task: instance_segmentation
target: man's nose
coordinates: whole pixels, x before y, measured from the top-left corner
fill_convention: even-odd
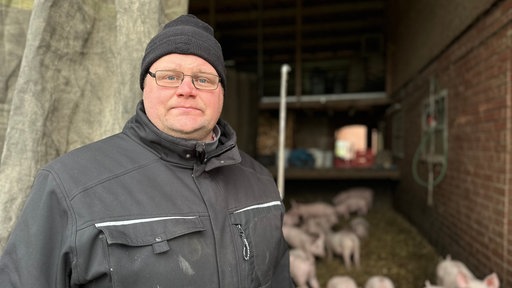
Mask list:
[[[189,75],[185,75],[180,85],[179,87],[178,85],[178,91],[185,92],[191,91],[196,89],[195,85],[193,84],[193,80],[191,76]]]

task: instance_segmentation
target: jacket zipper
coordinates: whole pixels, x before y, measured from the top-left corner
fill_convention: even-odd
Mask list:
[[[249,241],[247,241],[247,238],[244,230],[240,224],[235,225],[238,230],[238,235],[239,235],[243,245],[242,249],[242,253],[245,261],[248,261],[251,255],[251,248],[249,245]],[[260,208],[268,207],[277,205],[281,205],[281,201],[273,201],[265,203],[254,205],[237,210],[232,213],[234,214],[239,213],[245,211]]]
[[[242,224],[236,224],[239,234],[240,237],[243,245],[242,250],[244,260],[247,261],[249,260],[251,252],[250,246],[248,242],[244,231],[241,225]],[[245,211],[253,209],[268,207],[277,205],[281,205],[281,201],[271,201],[273,202],[269,202],[261,204],[251,206],[243,208],[233,212],[234,214]]]
[[[245,261],[249,260],[250,254],[250,247],[249,245],[243,229],[240,224],[237,224],[236,227],[238,228],[239,232],[243,245],[242,252],[243,250],[243,257]]]
[[[206,162],[207,158],[205,144],[204,142],[199,142],[201,143],[196,144],[195,151],[196,156],[200,163],[202,164]]]

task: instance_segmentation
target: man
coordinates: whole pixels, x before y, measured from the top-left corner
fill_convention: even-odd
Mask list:
[[[222,110],[226,75],[221,47],[214,37],[212,28],[192,15],[184,15],[170,22],[149,42],[142,60],[140,81],[143,97],[134,115],[126,124],[121,133],[82,147],[58,158],[41,169],[36,178],[30,195],[0,259],[0,283],[3,288],[14,287],[123,287],[293,287],[289,272],[289,254],[281,229],[283,206],[273,178],[266,169],[237,148],[235,132],[228,124],[219,118]]]

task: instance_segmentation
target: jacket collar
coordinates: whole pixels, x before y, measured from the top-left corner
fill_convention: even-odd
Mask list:
[[[241,161],[240,154],[236,145],[236,133],[228,123],[221,119],[217,123],[220,133],[215,141],[211,142],[203,142],[179,138],[168,135],[160,130],[150,121],[145,112],[142,99],[137,105],[136,112],[134,116],[128,120],[123,129],[124,134],[143,145],[164,160],[192,167],[199,164],[206,164],[204,170],[210,170],[216,167],[226,165],[239,163]]]

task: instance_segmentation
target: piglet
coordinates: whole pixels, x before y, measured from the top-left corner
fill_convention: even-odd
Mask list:
[[[333,196],[332,202],[336,205],[348,199],[353,198],[357,198],[362,199],[367,203],[367,207],[372,207],[373,203],[373,195],[374,193],[372,189],[367,187],[354,187],[349,189],[341,191],[334,197]]]
[[[328,259],[332,259],[333,254],[336,255],[342,256],[344,264],[347,269],[351,269],[353,263],[358,269],[360,266],[360,240],[354,232],[347,230],[340,230],[340,231],[329,233],[326,238],[326,242],[327,254]]]
[[[327,203],[319,201],[315,202],[307,203],[301,203],[294,201],[296,200],[291,200],[291,208],[289,209],[290,213],[296,213],[303,219],[313,217],[326,217],[330,222],[335,224],[338,223],[338,216],[334,207],[332,204]]]
[[[350,218],[351,213],[356,213],[359,215],[366,215],[369,209],[367,201],[361,198],[349,198],[337,203],[334,207],[337,214],[337,215],[342,216],[346,219]]]
[[[312,256],[300,249],[294,248],[289,251],[290,259],[290,273],[293,280],[297,287],[298,288],[320,288],[320,285],[316,275],[316,271],[315,260]]]
[[[325,217],[313,217],[309,218],[306,218],[300,226],[300,228],[309,234],[319,235],[320,234],[326,234],[331,231],[331,230],[335,223],[334,223],[327,218]]]
[[[367,220],[365,218],[361,217],[357,217],[353,219],[349,222],[351,229],[360,239],[365,238],[368,236],[369,230],[369,224]]]
[[[296,226],[300,224],[301,219],[299,214],[293,211],[286,211],[286,212],[283,217],[283,225],[292,226]]]
[[[390,278],[380,275],[376,275],[371,277],[367,280],[367,281],[364,287],[365,288],[394,288],[394,285]]]
[[[450,255],[449,255],[439,263],[436,268],[437,284],[447,288],[499,288],[500,284],[498,277],[496,273],[491,273],[482,280],[477,279],[464,263],[451,259]]]
[[[284,238],[289,245],[294,248],[298,248],[314,256],[322,258],[325,257],[325,235],[321,234],[317,237],[310,235],[301,229],[297,227],[293,226],[283,226],[282,229]]]
[[[357,285],[355,281],[349,276],[334,276],[332,277],[331,277],[327,283],[327,284],[326,288],[357,288]]]

